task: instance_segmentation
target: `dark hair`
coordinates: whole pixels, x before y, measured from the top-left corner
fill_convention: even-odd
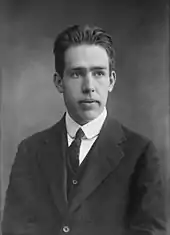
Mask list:
[[[110,63],[110,71],[114,70],[115,68],[115,53],[111,36],[108,34],[102,29],[98,27],[90,27],[87,25],[83,27],[78,26],[80,25],[75,25],[70,27],[69,27],[58,35],[54,43],[54,47],[53,51],[55,58],[55,67],[56,71],[60,74],[61,78],[63,76],[64,66],[65,66],[64,61],[64,56],[65,52],[70,46],[83,44],[98,45],[99,45],[105,49],[108,55]]]

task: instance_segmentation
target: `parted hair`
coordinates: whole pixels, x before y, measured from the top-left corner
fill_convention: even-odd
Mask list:
[[[60,74],[61,78],[63,75],[65,63],[65,57],[64,59],[65,52],[69,47],[83,44],[94,45],[98,45],[102,47],[106,50],[107,53],[109,58],[110,72],[115,69],[115,51],[113,47],[113,44],[112,37],[108,34],[102,28],[96,27],[91,27],[87,25],[86,25],[82,27],[78,25],[74,25],[67,28],[59,34],[58,35],[54,43],[54,46],[53,51],[55,58],[55,70]]]

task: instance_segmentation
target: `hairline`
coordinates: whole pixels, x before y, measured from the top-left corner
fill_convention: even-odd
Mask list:
[[[113,46],[112,37],[106,31],[99,27],[95,26],[90,27],[89,25],[84,25],[83,27],[80,25],[74,25],[70,27],[60,33],[57,37],[54,45],[53,52],[55,56],[55,63],[56,63],[56,57],[60,62],[61,60],[61,68],[59,64],[56,68],[56,64],[55,65],[56,72],[58,72],[62,77],[65,67],[65,55],[66,51],[70,49],[71,47],[75,47],[83,45],[92,45],[97,46],[104,49],[106,51],[109,61],[109,67],[110,73],[115,70],[115,52]],[[84,34],[87,30],[88,33],[88,30],[93,32],[97,31],[99,31],[95,33],[95,37],[97,37],[97,35],[103,34],[102,36],[110,38],[108,41],[103,39],[99,40],[96,41],[90,38],[83,38],[82,36],[82,41],[79,37],[79,32],[80,30],[80,34]],[[66,42],[65,46],[61,47],[61,49],[58,47],[58,51],[56,50],[57,48],[55,45],[57,45],[56,43],[61,41],[61,46],[62,44],[62,37],[65,42]],[[60,51],[61,50],[62,56],[61,58],[58,54],[58,57],[56,53]],[[72,40],[72,35],[71,37],[72,31],[74,36],[75,36],[75,39]],[[74,35],[74,30],[76,34],[78,31],[78,35]],[[110,50],[109,45],[109,43],[111,48]],[[78,37],[78,39],[77,40],[76,36]]]

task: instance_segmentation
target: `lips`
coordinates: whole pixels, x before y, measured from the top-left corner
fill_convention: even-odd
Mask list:
[[[84,99],[86,100],[81,100],[80,103],[88,103],[86,104],[90,103],[88,104],[93,103],[98,103],[98,101],[97,100],[89,99]]]

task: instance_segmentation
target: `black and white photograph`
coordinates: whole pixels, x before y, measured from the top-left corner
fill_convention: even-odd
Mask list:
[[[0,0],[0,7],[0,230],[2,235],[159,235],[170,235],[170,170],[169,79],[169,2],[165,0],[73,0]]]

